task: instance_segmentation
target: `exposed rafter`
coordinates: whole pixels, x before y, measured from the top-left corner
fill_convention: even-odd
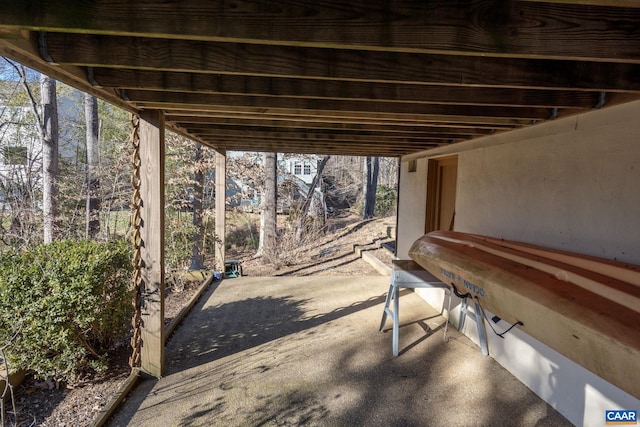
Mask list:
[[[634,0],[528,0],[516,1],[474,0],[411,0],[406,2],[352,1],[297,2],[292,0],[265,2],[242,0],[227,2],[196,0],[160,2],[152,0],[96,0],[88,2],[37,0],[0,1],[0,53],[131,111],[159,110],[165,114],[168,128],[222,151],[234,149],[398,156],[527,126],[640,98],[640,9]]]
[[[560,90],[515,89],[459,86],[368,82],[358,82],[342,80],[316,80],[301,78],[279,78],[271,77],[173,72],[143,71],[98,68],[93,70],[93,79],[98,86],[122,89],[144,89],[162,91],[239,95],[244,94],[289,98],[309,98],[338,100],[388,101],[421,104],[450,104],[554,108],[591,108],[598,103],[599,92]]]
[[[640,26],[640,9],[629,7],[589,6],[556,2],[530,2],[483,0],[417,0],[391,3],[364,0],[311,2],[286,1],[268,2],[241,1],[227,2],[191,0],[163,3],[152,0],[98,0],[87,2],[40,0],[2,0],[0,4],[0,26],[8,28],[78,33],[136,35],[145,37],[245,42],[336,48],[348,46],[358,49],[451,53],[480,56],[509,56],[621,62],[640,62],[640,33],[631,30]],[[597,4],[612,4],[601,0]]]
[[[275,97],[248,95],[231,95],[209,94],[177,92],[165,92],[134,90],[126,91],[126,97],[143,106],[164,103],[170,108],[189,108],[189,106],[220,107],[231,105],[238,107],[278,109],[297,109],[313,111],[352,111],[391,114],[448,115],[479,117],[495,117],[537,120],[547,119],[551,114],[551,109],[547,108],[524,107],[480,106],[428,104],[413,104],[384,101],[338,100]]]
[[[538,59],[473,57],[445,54],[430,54],[383,51],[317,48],[163,39],[48,33],[45,41],[47,54],[56,64],[138,70],[152,70],[281,77],[296,77],[335,80],[466,86],[606,91],[640,91],[640,83],[636,77],[640,74],[640,64]]]

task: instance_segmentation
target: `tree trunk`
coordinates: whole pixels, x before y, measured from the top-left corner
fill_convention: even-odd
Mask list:
[[[263,159],[263,165],[265,174],[264,183],[264,187],[262,192],[260,232],[259,248],[257,254],[259,256],[271,256],[275,262],[277,255],[276,251],[277,227],[277,153],[265,153]]]
[[[193,218],[192,223],[194,227],[194,232],[192,250],[191,265],[190,270],[201,270],[203,267],[203,236],[204,232],[203,225],[203,204],[204,174],[202,162],[203,158],[202,147],[201,143],[196,143],[194,157],[194,163],[195,169],[193,177],[193,194],[191,206],[193,211]]]
[[[97,99],[89,94],[84,94],[85,111],[86,133],[87,190],[86,211],[86,238],[96,239],[100,232],[100,218],[101,200],[99,194],[100,189],[99,166],[99,127],[98,106]]]
[[[379,157],[368,157],[366,158],[365,167],[364,202],[363,219],[368,219],[374,217],[375,206],[377,185],[379,170]]]
[[[320,162],[317,167],[316,174],[309,188],[307,195],[301,208],[300,215],[300,219],[298,229],[296,235],[296,239],[298,243],[300,243],[306,227],[306,221],[307,217],[313,198],[315,190],[322,178],[323,171],[328,160],[329,160],[330,156],[326,155]]]
[[[43,193],[44,243],[49,243],[53,241],[56,229],[56,222],[58,214],[57,198],[58,192],[58,122],[56,88],[56,81],[42,73],[41,78],[41,99],[43,123],[42,141],[43,179]]]

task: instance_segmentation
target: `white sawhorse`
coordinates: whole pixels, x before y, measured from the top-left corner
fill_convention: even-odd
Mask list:
[[[411,260],[394,260],[389,289],[387,295],[379,331],[382,331],[386,322],[387,316],[391,317],[393,325],[392,330],[392,348],[394,357],[398,356],[399,330],[399,292],[400,288],[439,288],[443,289],[450,300],[452,291],[450,286],[442,282],[425,270],[418,264]],[[459,329],[461,329],[467,316],[471,317],[475,322],[477,326],[481,348],[484,355],[488,355],[487,339],[480,307],[478,303],[474,300],[475,308],[475,313],[470,311],[467,306],[467,298],[463,296],[463,300],[460,317]],[[390,306],[393,301],[393,310]]]

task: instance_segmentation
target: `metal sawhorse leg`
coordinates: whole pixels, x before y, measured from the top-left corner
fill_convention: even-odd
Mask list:
[[[381,322],[379,330],[382,331],[386,322],[388,315],[392,320],[392,348],[394,357],[398,355],[399,329],[399,288],[442,288],[450,296],[450,288],[445,284],[425,270],[418,264],[411,260],[394,260],[389,289],[387,294]],[[393,308],[389,307],[393,301]]]
[[[399,292],[400,288],[441,288],[445,290],[445,294],[451,299],[451,288],[424,269],[418,264],[410,260],[394,260],[389,289],[386,297],[384,309],[379,330],[382,331],[386,322],[388,315],[392,320],[392,349],[394,357],[398,356],[399,336]],[[488,350],[487,339],[481,309],[477,301],[474,301],[474,307],[475,313],[469,310],[467,304],[467,298],[463,297],[458,330],[462,329],[465,320],[467,316],[473,319],[476,323],[479,337],[480,346],[484,355],[488,355]],[[390,307],[393,301],[393,308]]]
[[[482,309],[477,301],[474,300],[474,312],[470,311],[467,304],[468,297],[464,297],[462,301],[458,330],[462,330],[466,317],[469,317],[475,321],[478,333],[478,337],[481,349],[483,355],[487,356],[489,353],[488,348],[486,331],[483,320]]]

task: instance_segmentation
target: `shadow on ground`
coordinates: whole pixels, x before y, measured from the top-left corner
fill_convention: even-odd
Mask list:
[[[221,358],[259,346],[268,342],[294,334],[299,334],[323,324],[385,302],[385,295],[381,294],[343,307],[336,308],[328,312],[309,316],[305,308],[310,301],[309,299],[296,299],[291,295],[283,297],[262,296],[221,304],[203,309],[201,316],[207,319],[206,323],[200,324],[191,331],[190,339],[174,349],[170,369],[171,373],[201,365]],[[213,327],[215,333],[210,333]]]
[[[110,425],[251,426],[353,426],[357,425],[378,426],[565,426],[570,424],[492,360],[482,356],[476,345],[450,329],[450,342],[442,340],[443,318],[433,311],[414,293],[402,295],[400,357],[391,357],[391,334],[378,332],[388,279],[382,277],[358,278],[288,278],[247,278],[225,281],[214,294],[207,295],[184,323],[167,348],[167,374],[163,379],[144,381]]]

